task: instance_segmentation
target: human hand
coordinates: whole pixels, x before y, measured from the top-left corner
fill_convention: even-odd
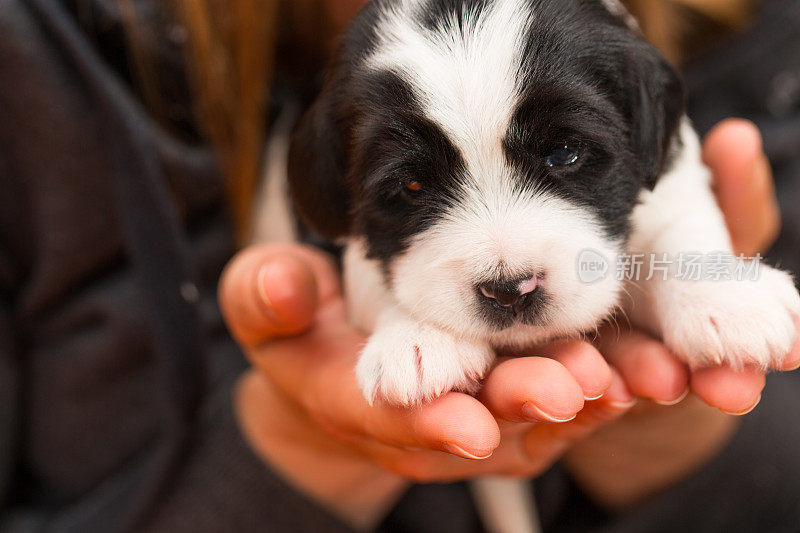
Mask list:
[[[763,373],[752,368],[738,372],[726,367],[706,368],[691,372],[658,341],[641,332],[628,329],[614,330],[607,328],[597,346],[611,364],[619,370],[629,388],[635,395],[669,407],[662,407],[651,403],[643,404],[623,420],[606,428],[572,449],[566,457],[566,462],[577,481],[598,501],[612,507],[628,506],[684,477],[701,466],[729,440],[737,426],[735,419],[719,412],[740,415],[748,413],[758,404],[765,381]],[[769,164],[763,151],[760,133],[750,122],[729,119],[716,127],[705,140],[703,156],[715,175],[715,191],[728,225],[736,251],[751,256],[768,248],[778,234],[780,220]],[[792,370],[800,365],[800,344],[782,361],[779,370]],[[690,391],[695,394],[684,401]]]
[[[706,369],[692,375],[658,343],[635,332],[621,332],[618,342],[600,344],[621,374],[608,367],[595,349],[583,342],[563,342],[543,348],[536,357],[509,359],[500,363],[488,377],[479,400],[454,392],[416,410],[366,405],[351,372],[364,338],[347,325],[336,272],[320,254],[298,247],[269,247],[247,251],[230,266],[222,284],[221,299],[231,328],[257,369],[243,378],[237,403],[243,429],[258,453],[298,487],[347,518],[379,516],[405,484],[405,480],[443,481],[489,474],[537,475],[576,443],[569,462],[577,465],[582,452],[592,447],[577,444],[596,429],[621,416],[634,401],[620,374],[636,394],[668,404],[681,398],[690,384],[708,403],[732,412],[748,411],[763,386],[763,375],[753,372],[735,373],[726,369]],[[776,230],[768,216],[778,211],[763,179],[769,183],[768,167],[755,165],[763,156],[758,145],[751,153],[750,174],[722,172],[719,199],[731,222],[735,242],[742,250],[763,245]],[[731,423],[708,424],[708,410],[701,411],[706,434],[714,438],[698,447],[705,454],[731,432]],[[763,230],[737,232],[735,224],[752,227],[751,209],[741,196],[750,196],[762,214],[754,219]],[[722,148],[736,144],[738,155],[754,140],[734,143],[724,139],[748,133],[723,127]],[[288,333],[296,333],[313,321],[314,299],[320,300],[312,331],[294,339],[270,340]],[[272,263],[271,274],[257,277],[266,261],[287,256]],[[265,298],[264,282],[285,292]],[[754,196],[741,177],[754,183],[761,193]],[[715,154],[713,134],[707,143],[712,158]],[[739,185],[740,195],[731,193],[729,182]],[[699,419],[685,416],[681,419],[696,423]],[[584,402],[603,393],[602,399]],[[686,468],[683,462],[672,473]],[[535,420],[555,423],[529,424]],[[785,362],[791,367],[794,355]]]
[[[242,378],[237,391],[236,407],[242,431],[256,452],[290,483],[355,525],[372,526],[410,480],[430,482],[463,479],[489,474],[535,476],[560,457],[564,450],[599,426],[624,414],[634,401],[620,377],[590,344],[574,341],[558,343],[541,349],[539,356],[502,360],[487,378],[480,399],[453,392],[416,409],[368,405],[357,386],[353,370],[365,338],[347,323],[336,270],[323,254],[297,245],[270,245],[247,250],[231,261],[220,284],[220,302],[230,329],[255,367]]]

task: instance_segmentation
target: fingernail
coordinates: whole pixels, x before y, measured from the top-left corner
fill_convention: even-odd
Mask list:
[[[731,412],[723,410],[721,411],[729,415],[734,416],[743,416],[748,414],[754,410],[759,404],[762,398],[761,394],[756,402],[749,408],[744,411],[736,413],[737,412]]]
[[[654,400],[658,405],[665,406],[673,406],[678,404],[684,400],[688,395],[691,390],[687,387],[683,392],[677,399],[669,401],[664,401]]]
[[[633,398],[630,402],[612,401],[608,404],[613,408],[621,411],[625,411],[629,410],[635,406],[638,402],[638,398]]]
[[[584,400],[587,401],[595,401],[601,399],[605,394],[606,393],[602,393],[599,395],[594,397],[590,397],[584,396]]]
[[[789,368],[786,369],[785,372],[792,372],[797,370],[800,369],[800,361],[798,361],[797,365],[793,367]]]
[[[522,407],[522,413],[524,418],[530,421],[535,422],[542,421],[542,420],[554,423],[563,423],[571,421],[575,419],[577,415],[567,418],[559,418],[544,412],[531,402],[526,402]]]
[[[277,320],[278,317],[269,294],[270,279],[276,275],[280,275],[277,271],[282,267],[273,262],[266,262],[259,270],[256,281],[258,293],[264,304],[265,304],[264,309],[273,319]]]
[[[485,456],[477,456],[468,452],[459,446],[455,444],[449,443],[445,443],[444,447],[447,452],[452,454],[466,459],[477,460],[484,460],[489,458],[494,454],[491,452]]]

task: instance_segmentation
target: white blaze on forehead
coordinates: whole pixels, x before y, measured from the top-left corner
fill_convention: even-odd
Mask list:
[[[426,116],[436,122],[462,151],[472,172],[477,171],[469,157],[499,149],[519,98],[521,81],[520,70],[525,37],[532,18],[529,3],[522,0],[496,0],[481,8],[466,12],[463,20],[459,21],[454,13],[433,31],[420,23],[427,2],[423,0],[406,0],[393,5],[383,16],[377,31],[380,41],[375,53],[367,59],[367,66],[376,70],[397,72],[412,87]]]

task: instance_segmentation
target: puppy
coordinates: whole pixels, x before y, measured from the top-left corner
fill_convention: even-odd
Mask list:
[[[290,188],[299,214],[316,232],[347,245],[343,259],[346,294],[353,323],[372,334],[357,363],[357,377],[366,399],[411,406],[453,390],[474,392],[500,347],[512,349],[592,331],[619,311],[658,336],[691,367],[720,364],[771,368],[789,352],[797,335],[794,323],[800,312],[800,299],[789,274],[736,258],[736,270],[759,268],[756,278],[721,276],[686,279],[681,264],[686,253],[703,254],[702,268],[720,273],[721,257],[731,257],[731,241],[710,187],[710,174],[702,164],[698,137],[684,114],[684,87],[678,75],[638,34],[629,15],[616,0],[374,0],[362,10],[343,37],[322,92],[295,132],[289,159]],[[641,258],[637,273],[633,261],[618,258]]]

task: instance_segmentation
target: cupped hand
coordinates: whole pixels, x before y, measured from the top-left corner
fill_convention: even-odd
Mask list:
[[[729,228],[736,253],[754,256],[767,250],[777,236],[780,226],[780,218],[770,166],[764,153],[760,133],[751,122],[730,118],[712,130],[704,142],[704,158],[714,174],[715,192]],[[765,382],[762,372],[751,369],[738,372],[726,367],[704,368],[691,373],[659,342],[641,332],[624,328],[619,330],[607,329],[597,343],[601,351],[620,372],[633,393],[661,404],[673,404],[683,399],[690,390],[710,405],[730,414],[744,414],[753,409],[757,403]],[[777,370],[791,370],[800,366],[800,344],[778,364]]]
[[[727,367],[704,368],[691,372],[661,343],[644,333],[628,328],[609,328],[603,331],[597,343],[599,350],[618,371],[633,394],[654,402],[642,405],[622,421],[609,426],[570,450],[566,462],[576,479],[592,497],[611,507],[629,506],[675,482],[696,469],[721,449],[733,434],[737,425],[734,419],[725,414],[742,415],[753,410],[760,400],[765,383],[765,375],[755,368],[736,371]],[[704,144],[704,158],[714,174],[715,192],[729,228],[736,252],[751,256],[767,250],[778,234],[780,221],[770,166],[764,153],[760,133],[751,122],[732,119],[719,124],[707,137]],[[800,366],[800,342],[775,370],[792,370]]]
[[[615,368],[610,367],[595,347],[575,340],[558,343],[537,350],[536,356],[502,360],[488,376],[478,399],[454,392],[413,410],[365,403],[352,372],[365,338],[347,323],[336,270],[323,254],[295,245],[273,245],[248,249],[232,261],[222,279],[220,299],[229,327],[255,367],[241,380],[236,403],[243,431],[257,453],[293,484],[353,523],[369,525],[393,500],[408,481],[444,481],[493,474],[535,476],[571,448],[568,461],[589,486],[603,469],[581,468],[581,458],[592,457],[597,439],[583,440],[599,428],[614,436],[614,428],[624,427],[633,445],[642,434],[638,425],[610,424],[630,409],[637,395],[664,404],[678,403],[691,388],[705,402],[729,413],[744,413],[756,405],[765,377],[756,371],[735,372],[725,368],[704,369],[691,374],[661,344],[634,330],[603,335],[598,346]],[[778,216],[769,172],[756,129],[746,123],[735,121],[721,125],[706,141],[706,159],[715,171],[718,196],[738,249],[747,253],[764,248],[776,234]],[[712,442],[703,442],[701,453],[670,467],[669,481],[714,450],[730,431],[730,424],[719,423]],[[710,421],[700,401],[686,401],[682,406],[693,406],[692,416],[680,418],[688,430]],[[781,365],[785,370],[800,364],[800,350],[795,350]],[[634,497],[655,486],[652,478],[635,489]],[[652,420],[649,414],[628,419]]]
[[[542,348],[536,356],[502,360],[486,379],[480,398],[453,392],[412,410],[384,405],[369,406],[357,386],[353,367],[366,338],[348,324],[335,266],[323,253],[296,245],[269,245],[248,249],[231,261],[220,284],[220,302],[230,330],[254,365],[238,386],[236,406],[242,431],[255,451],[289,482],[356,525],[371,525],[410,480],[427,482],[466,479],[486,474],[534,476],[557,460],[570,445],[603,424],[624,414],[634,403],[620,376],[590,344],[573,340]]]

